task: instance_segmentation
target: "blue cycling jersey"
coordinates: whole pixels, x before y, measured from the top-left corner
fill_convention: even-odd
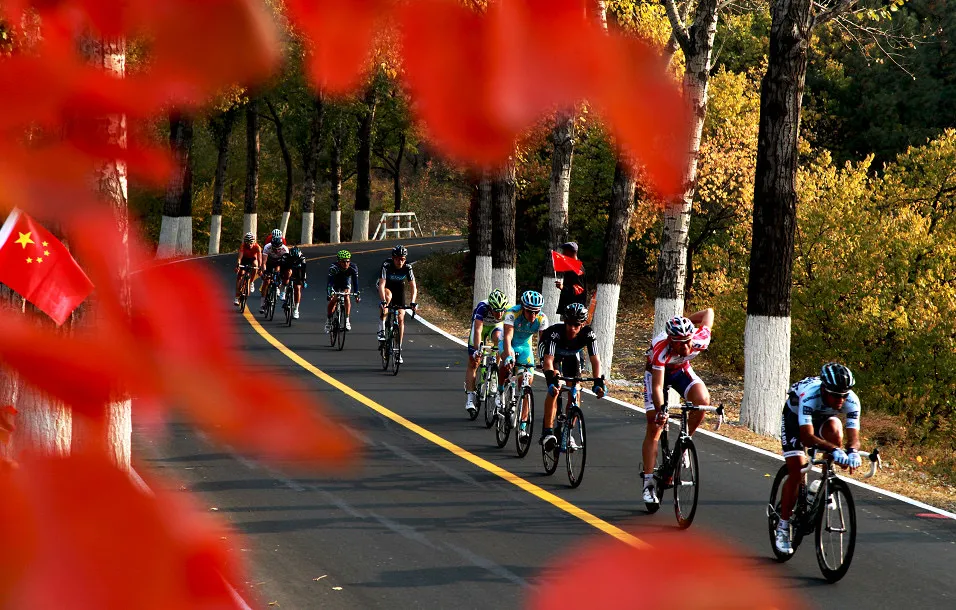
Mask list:
[[[514,329],[512,340],[512,345],[530,343],[532,337],[549,326],[548,325],[547,316],[539,311],[530,322],[524,315],[522,311],[522,307],[519,303],[505,312],[504,321],[504,326],[512,326]]]

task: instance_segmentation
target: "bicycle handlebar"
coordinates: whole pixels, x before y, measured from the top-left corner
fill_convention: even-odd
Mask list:
[[[882,458],[881,460],[879,449],[875,448],[871,453],[867,454],[870,464],[870,471],[861,478],[866,479],[873,477],[878,469],[882,467]],[[811,459],[805,467],[801,469],[801,473],[807,473],[816,465],[824,465],[833,461],[832,456],[829,452],[826,452],[826,457],[822,459]]]
[[[557,379],[576,383],[591,382],[605,381],[604,377],[597,378],[591,377],[584,378],[580,377],[566,377],[561,374],[557,375]]]

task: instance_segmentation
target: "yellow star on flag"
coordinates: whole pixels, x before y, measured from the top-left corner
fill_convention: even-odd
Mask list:
[[[27,257],[26,262],[29,264],[33,262],[33,260],[32,258],[28,258]]]
[[[31,238],[32,232],[22,233],[18,232],[19,238],[14,242],[21,245],[24,250],[27,244],[36,244]]]
[[[44,252],[44,256],[50,256],[50,252],[45,250]]]
[[[48,246],[48,242],[44,241],[42,243],[43,248],[44,247]]]
[[[41,257],[39,257],[36,259],[38,263],[42,263],[43,262],[43,258]]]

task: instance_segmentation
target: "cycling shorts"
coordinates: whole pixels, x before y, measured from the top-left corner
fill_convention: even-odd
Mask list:
[[[256,267],[256,258],[244,257],[240,261],[240,266],[245,266]],[[256,272],[256,269],[253,269],[252,272]]]
[[[781,426],[781,442],[784,458],[805,455],[806,449],[803,445],[800,439],[800,427],[797,414],[790,409],[787,403],[785,403]],[[815,413],[812,417],[812,424],[815,436],[822,437],[822,427],[831,418],[839,420],[837,416],[818,415]]]
[[[687,395],[691,387],[703,382],[690,366],[686,366],[672,371],[665,370],[664,389],[666,394],[666,387],[670,387],[680,394],[684,400],[688,400]],[[645,391],[644,392],[644,397],[645,411],[650,412],[656,410],[653,400],[652,393],[652,371],[646,371],[644,378]]]

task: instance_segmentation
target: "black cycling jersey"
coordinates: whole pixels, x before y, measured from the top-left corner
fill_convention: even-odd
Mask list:
[[[542,332],[542,346],[541,351],[542,355],[550,355],[558,358],[575,357],[580,350],[587,348],[589,355],[593,357],[597,352],[594,342],[597,337],[590,326],[584,325],[573,339],[567,339],[565,324],[561,323],[550,326]]]
[[[407,263],[400,268],[395,267],[391,259],[387,259],[383,264],[381,269],[380,278],[385,281],[385,288],[394,293],[398,291],[404,291],[405,282],[415,282],[412,266]]]
[[[343,291],[353,288],[358,291],[359,282],[357,265],[351,261],[346,268],[341,268],[337,263],[333,263],[329,268],[327,284],[328,290]]]
[[[279,264],[282,271],[290,270],[291,269],[296,280],[305,282],[307,278],[306,273],[306,258],[302,253],[295,259],[291,254],[287,253],[282,255],[279,261]]]

